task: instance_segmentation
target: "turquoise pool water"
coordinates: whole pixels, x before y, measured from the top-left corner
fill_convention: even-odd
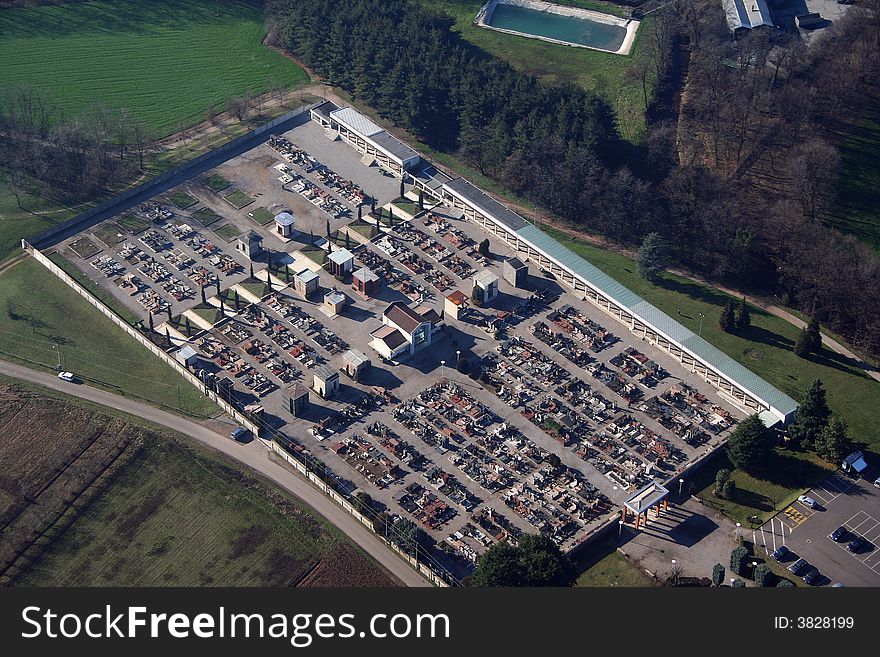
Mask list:
[[[615,51],[619,49],[626,35],[626,29],[620,26],[601,23],[585,18],[565,16],[518,6],[498,3],[486,24],[494,27],[586,46]]]

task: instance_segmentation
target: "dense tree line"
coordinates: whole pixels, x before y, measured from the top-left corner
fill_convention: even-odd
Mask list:
[[[680,126],[664,120],[650,127],[638,176],[624,165],[609,108],[599,97],[569,85],[546,85],[477,50],[450,31],[451,19],[410,0],[276,0],[270,3],[280,45],[297,55],[315,71],[435,148],[456,153],[473,167],[572,224],[633,247],[655,232],[668,244],[671,263],[759,293],[774,294],[822,321],[869,354],[880,355],[880,264],[874,252],[855,240],[825,227],[820,220],[833,198],[839,157],[827,130],[844,112],[856,112],[865,86],[878,78],[878,0],[869,0],[836,23],[827,39],[807,50],[784,32],[759,29],[732,40],[717,1],[688,0],[654,14],[655,28],[646,42],[652,53],[630,71],[630,81],[644,88],[646,102],[652,102],[645,81],[657,76],[662,90],[673,46],[684,39],[692,52]]]

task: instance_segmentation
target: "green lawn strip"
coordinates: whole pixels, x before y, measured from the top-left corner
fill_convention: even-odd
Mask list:
[[[214,174],[202,180],[202,184],[209,188],[214,192],[217,193],[229,187],[231,183],[223,177],[218,174]]]
[[[0,14],[0,62],[0,88],[28,84],[46,90],[59,105],[65,117],[74,117],[99,101],[111,110],[126,108],[162,136],[204,119],[208,104],[222,109],[228,99],[267,91],[277,82],[293,88],[308,82],[308,75],[290,59],[261,44],[266,32],[265,17],[259,3],[223,0],[206,4],[198,0],[106,1],[29,7],[7,7]]]
[[[68,248],[81,258],[88,260],[96,255],[101,251],[101,247],[97,245],[88,237],[83,235],[78,237],[68,244]]]
[[[369,223],[363,220],[364,219],[358,220],[357,219],[349,224],[346,228],[368,239],[370,239],[376,235],[377,231],[374,223]]]
[[[193,213],[190,216],[203,226],[207,227],[223,218],[211,209],[207,207],[204,207]]]
[[[241,231],[232,224],[224,224],[224,225],[213,230],[214,233],[223,239],[228,242],[232,240],[241,234]]]
[[[168,322],[171,327],[188,339],[194,338],[205,330],[189,318],[182,314],[173,317],[170,322]]]
[[[875,408],[880,408],[880,383],[870,378],[855,364],[845,357],[825,349],[809,359],[802,359],[793,353],[792,348],[800,330],[788,322],[751,305],[752,326],[740,336],[722,332],[718,324],[721,311],[730,297],[712,288],[678,276],[665,274],[660,285],[651,284],[638,276],[635,262],[616,253],[572,239],[563,233],[550,229],[547,233],[696,333],[700,330],[700,312],[704,315],[702,337],[752,371],[794,398],[798,400],[815,379],[821,379],[826,389],[830,407],[848,422],[852,438],[876,450],[880,445],[880,435],[876,430]],[[609,319],[605,325],[614,332],[622,333],[626,330]]]
[[[267,283],[256,278],[248,278],[238,284],[245,290],[258,298],[262,298],[270,293]]]
[[[111,293],[96,283],[59,252],[55,252],[48,256],[51,260],[81,285],[128,323],[134,325],[142,319]]]
[[[320,265],[323,265],[327,259],[327,253],[325,250],[315,246],[305,246],[300,251],[300,253]]]
[[[651,578],[617,551],[615,549],[591,566],[579,576],[576,582],[576,587],[650,587],[655,585]]]
[[[247,301],[232,288],[227,289],[222,291],[219,296],[223,302],[225,310],[235,312],[239,311],[251,303]]]
[[[116,221],[122,228],[135,235],[144,231],[151,225],[148,221],[134,215],[127,215]]]
[[[249,196],[241,190],[236,190],[223,198],[231,205],[237,209],[240,209],[254,202],[253,198]]]
[[[201,303],[191,308],[191,311],[207,322],[213,325],[220,321],[224,316],[218,308],[210,304],[205,303]]]
[[[111,247],[125,239],[124,229],[114,222],[110,222],[99,225],[93,232],[93,235],[105,245]]]
[[[178,191],[169,196],[170,201],[180,209],[185,209],[198,203],[198,199],[184,191]]]
[[[720,511],[745,527],[754,528],[791,504],[798,496],[833,472],[835,468],[811,453],[791,451],[777,448],[760,474],[748,473],[734,467],[723,453],[717,456],[710,465],[700,471],[692,483],[694,494],[707,505]],[[728,468],[736,485],[736,493],[732,499],[723,499],[714,495],[715,475],[720,468]]]
[[[60,360],[64,368],[75,373],[90,384],[198,416],[214,416],[220,411],[217,407],[167,365],[158,359],[42,266],[34,260],[28,259],[4,272],[0,279],[0,296],[4,301],[4,312],[0,313],[0,353],[4,359],[25,364],[44,371],[53,371]]]
[[[258,207],[248,213],[248,216],[260,225],[266,225],[274,219],[274,215],[264,207]]]

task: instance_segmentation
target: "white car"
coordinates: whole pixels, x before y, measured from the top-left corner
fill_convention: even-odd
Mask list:
[[[63,371],[58,373],[58,378],[64,381],[69,382],[74,382],[75,376],[72,372]]]
[[[810,497],[805,495],[798,496],[798,501],[804,505],[812,509],[816,509],[817,503],[814,499]]]

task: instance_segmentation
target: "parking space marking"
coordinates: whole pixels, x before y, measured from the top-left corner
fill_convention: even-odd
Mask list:
[[[855,514],[843,525],[853,534],[864,537],[871,542],[874,548],[865,554],[855,554],[849,551],[846,543],[836,543],[837,546],[863,565],[876,573],[880,573],[880,551],[876,544],[876,538],[880,537],[880,521],[864,511],[860,511]],[[876,531],[877,533],[875,537],[870,536]]]
[[[776,551],[780,547],[786,545],[786,529],[788,534],[793,530],[779,518],[773,517],[757,529],[753,531],[753,543],[764,549],[766,554],[770,554]],[[758,532],[760,532],[760,541],[758,538]]]
[[[795,509],[793,506],[788,506],[782,513],[795,525],[791,529],[795,528],[807,520],[808,516]]]

